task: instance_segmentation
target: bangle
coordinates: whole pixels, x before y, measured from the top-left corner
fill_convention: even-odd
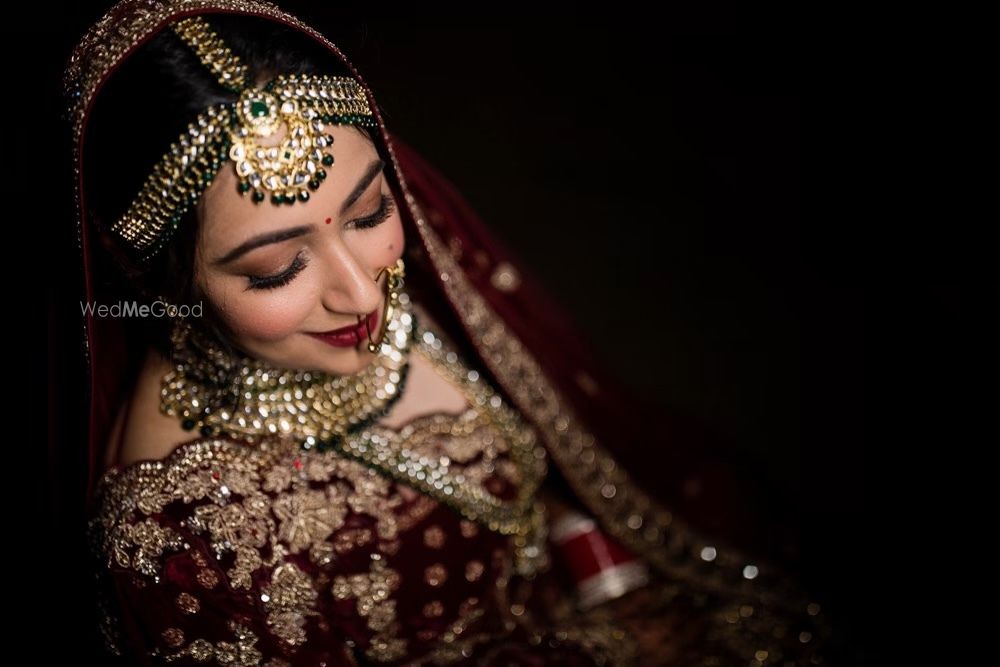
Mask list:
[[[576,584],[578,597],[577,604],[582,609],[587,609],[619,597],[646,584],[650,578],[645,564],[600,530],[593,520],[581,514],[570,512],[555,522],[551,529],[551,538],[572,574]]]

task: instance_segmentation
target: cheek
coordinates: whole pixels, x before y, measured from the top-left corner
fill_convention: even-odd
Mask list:
[[[315,287],[301,275],[299,280],[294,280],[288,285],[272,291],[248,291],[232,285],[214,300],[226,325],[236,338],[272,342],[278,341],[299,331],[316,303]]]
[[[351,253],[359,263],[367,268],[373,277],[379,268],[394,264],[398,258],[402,256],[405,243],[405,237],[401,218],[396,214],[374,229],[352,234],[347,237],[346,242]]]
[[[384,265],[394,263],[396,259],[402,255],[405,242],[404,232],[401,218],[397,214],[386,223],[385,227],[387,228],[380,239],[380,243],[377,247],[380,254],[379,262]]]

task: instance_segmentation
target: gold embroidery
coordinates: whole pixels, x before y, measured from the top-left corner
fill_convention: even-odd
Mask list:
[[[440,617],[443,613],[444,609],[442,602],[437,600],[435,600],[426,604],[423,608],[422,613],[425,617],[432,618]]]
[[[168,548],[182,549],[180,537],[148,518],[129,524],[130,516],[145,509],[158,512],[177,499],[190,501],[189,516],[180,523],[194,533],[204,535],[217,556],[236,555],[228,574],[233,588],[251,589],[254,573],[262,567],[273,567],[270,586],[262,589],[269,631],[292,647],[305,641],[305,618],[314,613],[315,593],[308,576],[284,561],[285,556],[310,546],[310,557],[318,562],[372,541],[372,528],[352,528],[330,537],[331,526],[342,525],[345,508],[374,517],[374,528],[381,538],[397,535],[393,510],[401,501],[389,482],[361,464],[338,457],[335,453],[301,452],[295,443],[280,440],[249,446],[222,439],[187,443],[162,462],[145,463],[105,474],[100,487],[101,511],[92,523],[96,531],[104,528],[112,538],[102,541],[118,554],[118,565],[141,567],[143,572],[154,577],[159,567],[153,556]],[[386,636],[373,653],[392,655],[399,647]],[[195,576],[201,585],[212,584],[213,572],[202,567]],[[371,622],[377,627],[391,603],[369,613]],[[250,482],[280,490],[274,498],[251,486]],[[283,476],[261,473],[282,468],[296,472]],[[313,481],[326,483],[327,493],[308,486]],[[193,551],[195,563],[208,563],[204,557]],[[211,646],[198,644],[206,655]],[[416,503],[421,512],[427,508],[423,503]],[[185,596],[185,606],[193,608]]]
[[[381,662],[387,662],[395,660],[405,656],[406,648],[406,644],[405,640],[396,638],[388,638],[381,635],[376,635],[372,640],[371,644],[365,654],[374,660]]]
[[[261,598],[267,611],[267,622],[273,634],[293,646],[302,645],[306,640],[306,633],[304,627],[307,615],[315,613],[314,608],[318,595],[309,576],[292,563],[286,563],[274,569],[270,585],[263,588]]]
[[[474,370],[470,370],[454,350],[449,349],[437,335],[417,321],[415,327],[417,350],[435,364],[435,369],[447,376],[468,395],[470,402],[479,408],[468,410],[458,418],[438,414],[415,420],[398,433],[376,424],[334,446],[345,455],[373,466],[457,510],[467,519],[482,522],[492,530],[507,534],[526,534],[537,522],[534,516],[539,508],[531,501],[546,472],[544,449],[537,446],[535,433]],[[519,468],[522,482],[516,487],[513,500],[502,500],[480,483],[494,470],[494,461],[500,453],[508,453],[512,461]],[[434,430],[441,432],[443,426],[445,438],[438,438],[446,454],[432,457],[424,455],[427,445],[422,440],[434,442]],[[478,456],[483,456],[480,466],[464,466],[459,473],[452,470]],[[480,427],[492,427],[483,437],[470,437]],[[406,444],[396,446],[398,440]]]
[[[101,481],[102,509],[98,527],[110,526],[109,534],[129,536],[131,548],[143,544],[135,563],[149,562],[143,571],[151,575],[156,571],[156,556],[166,548],[181,549],[182,540],[152,519],[140,517],[137,528],[128,522],[129,513],[162,512],[167,505],[179,501],[188,504],[188,517],[179,522],[194,533],[204,535],[216,556],[235,555],[227,573],[233,588],[251,589],[254,573],[262,567],[278,567],[288,553],[300,552],[308,547],[311,561],[329,564],[336,555],[370,542],[373,536],[367,527],[337,531],[343,524],[345,508],[374,517],[376,534],[387,553],[398,548],[396,511],[402,501],[389,482],[375,471],[331,452],[302,452],[290,441],[276,440],[247,446],[224,439],[194,441],[180,447],[164,461],[138,464],[120,471],[110,470]],[[438,505],[434,500],[421,495],[400,514],[412,525]],[[298,620],[274,612],[270,626],[282,639],[296,641]],[[415,428],[408,443],[419,451],[433,452],[433,438],[423,434],[441,437],[440,427],[437,434]],[[217,574],[201,566],[196,576],[201,586],[217,586]],[[475,524],[463,519],[462,533],[468,536],[479,532]],[[132,565],[129,549],[119,548],[120,564]],[[495,435],[485,441],[499,451],[506,448]],[[325,483],[326,492],[309,486],[310,482]],[[195,551],[193,557],[198,564],[208,562]],[[446,434],[466,428],[461,422],[455,429],[448,427]],[[421,424],[425,429],[438,422],[431,420]],[[429,531],[431,543],[437,539],[436,531]],[[268,495],[263,489],[270,489],[276,496]]]
[[[460,611],[460,617],[450,625],[441,636],[441,644],[428,655],[434,665],[446,665],[472,656],[473,646],[493,638],[492,634],[478,634],[462,638],[463,633],[478,619],[484,615],[484,610],[463,605],[464,612]]]
[[[116,544],[116,559],[120,565],[129,566],[127,557],[123,554],[128,545],[134,545],[136,550],[132,560],[131,566],[138,571],[145,574],[152,574],[158,571],[158,560],[168,550],[177,550],[181,548],[182,541],[177,533],[171,529],[160,525],[151,519],[147,519],[136,523],[123,526]]]
[[[280,496],[274,503],[272,510],[279,520],[278,539],[288,544],[291,553],[299,553],[316,543],[325,541],[336,529],[342,526],[347,510],[346,503],[336,486],[330,485],[324,490],[302,488],[292,493]]]
[[[370,529],[356,528],[339,531],[334,539],[333,545],[333,549],[336,554],[341,555],[372,542],[373,536]]]
[[[175,627],[171,627],[164,630],[161,634],[161,636],[165,644],[172,648],[176,648],[180,646],[184,643],[184,635],[183,631]]]
[[[479,599],[475,597],[471,597],[464,600],[459,607],[459,616],[464,617],[468,616],[479,604]]]
[[[471,538],[475,537],[478,533],[478,527],[475,523],[466,520],[462,520],[460,524],[460,531],[463,537],[467,538]]]
[[[399,531],[403,531],[408,530],[425,518],[432,511],[439,505],[433,498],[421,495],[412,502],[407,510],[399,513],[397,520],[397,526]]]
[[[114,610],[109,600],[109,588],[106,581],[102,581],[96,592],[97,594],[98,629],[105,648],[111,655],[122,656],[122,652],[121,622],[116,610]]]
[[[439,563],[430,566],[425,569],[425,580],[427,584],[433,587],[437,587],[443,584],[447,578],[447,572],[443,565]]]
[[[476,582],[482,575],[485,569],[482,562],[473,560],[467,563],[465,570],[465,577],[468,582]]]
[[[205,588],[210,589],[214,588],[219,583],[219,576],[213,571],[206,568],[201,568],[195,577],[199,584]]]
[[[371,658],[378,661],[390,661],[405,655],[406,641],[396,637],[396,601],[391,598],[392,592],[398,588],[400,581],[399,573],[388,567],[379,554],[372,554],[372,560],[369,572],[346,576],[337,576],[334,580],[331,591],[335,599],[344,600],[353,598],[357,600],[357,610],[359,615],[368,619],[368,627],[376,632],[366,653]]]
[[[191,642],[187,648],[175,653],[163,656],[168,663],[189,658],[197,662],[204,663],[213,660],[218,664],[233,667],[260,667],[263,656],[256,646],[260,639],[248,627],[231,621],[228,626],[236,638],[236,642],[219,642],[215,644],[203,639],[198,639]],[[280,664],[269,660],[269,665]]]
[[[636,641],[630,637],[620,628],[610,623],[581,623],[558,627],[548,632],[535,634],[534,640],[543,641],[554,647],[567,644],[580,647],[599,665],[633,665],[639,656],[639,647]]]
[[[266,472],[262,486],[263,490],[268,492],[277,493],[284,491],[289,488],[292,482],[294,472],[294,467],[290,466],[275,466]]]
[[[200,604],[197,598],[187,592],[182,592],[177,596],[176,603],[179,609],[184,613],[190,615],[196,614],[200,609]]]
[[[267,544],[269,536],[273,533],[273,520],[267,514],[269,502],[265,497],[256,495],[242,502],[228,505],[203,505],[196,507],[189,525],[195,533],[208,532],[217,556],[233,551],[236,556],[233,567],[227,573],[234,588],[248,589],[251,585],[251,574],[264,564],[259,550]]]
[[[427,528],[424,532],[424,544],[430,548],[439,549],[444,545],[445,539],[445,533],[439,526],[435,525]]]

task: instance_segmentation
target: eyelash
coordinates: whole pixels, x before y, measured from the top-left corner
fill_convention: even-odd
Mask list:
[[[387,219],[394,211],[395,205],[393,198],[389,195],[383,193],[381,196],[381,201],[379,209],[373,214],[357,220],[353,223],[355,228],[362,229],[368,229],[376,227]]]
[[[289,267],[277,274],[269,276],[258,276],[248,275],[249,284],[248,289],[273,289],[281,287],[287,284],[299,274],[306,266],[308,262],[303,257],[301,251],[294,259]]]
[[[266,290],[279,288],[289,283],[307,266],[308,262],[300,251],[294,259],[289,267],[277,274],[269,276],[258,276],[248,275],[249,284],[248,289]],[[352,223],[356,229],[370,229],[376,227],[386,220],[391,215],[395,208],[394,200],[390,195],[382,194],[380,208],[373,214],[357,220]]]

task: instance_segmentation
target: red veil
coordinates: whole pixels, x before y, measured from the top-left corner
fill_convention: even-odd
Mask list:
[[[722,530],[731,537],[745,524],[739,514],[736,488],[720,467],[697,459],[704,445],[700,431],[682,421],[651,411],[652,402],[631,394],[595,361],[596,355],[561,307],[540,287],[540,282],[505,248],[449,182],[387,128],[370,89],[344,54],[322,35],[269,3],[241,0],[127,0],[116,5],[86,35],[72,56],[65,81],[72,107],[78,236],[83,262],[85,302],[103,303],[110,267],[98,259],[99,245],[88,210],[83,174],[86,128],[94,101],[119,64],[142,43],[179,17],[214,12],[259,15],[300,30],[320,43],[364,86],[379,125],[375,140],[387,163],[387,175],[401,209],[407,240],[407,286],[412,285],[419,300],[519,411],[536,427],[550,456],[552,472],[609,534],[669,580],[691,582],[704,591],[731,591],[747,597],[767,579],[763,570],[758,577],[745,577],[746,562],[740,554],[703,539],[687,527],[689,521],[710,532]],[[86,315],[84,325],[89,376],[87,441],[89,449],[88,501],[102,472],[102,451],[116,411],[138,366],[143,341],[131,335],[124,320]],[[702,492],[695,500],[678,493],[683,481],[697,479]],[[651,452],[655,452],[655,465],[638,465]],[[656,499],[646,490],[654,485],[663,491]],[[713,559],[704,558],[706,548],[713,548]],[[641,480],[630,471],[644,470]]]

